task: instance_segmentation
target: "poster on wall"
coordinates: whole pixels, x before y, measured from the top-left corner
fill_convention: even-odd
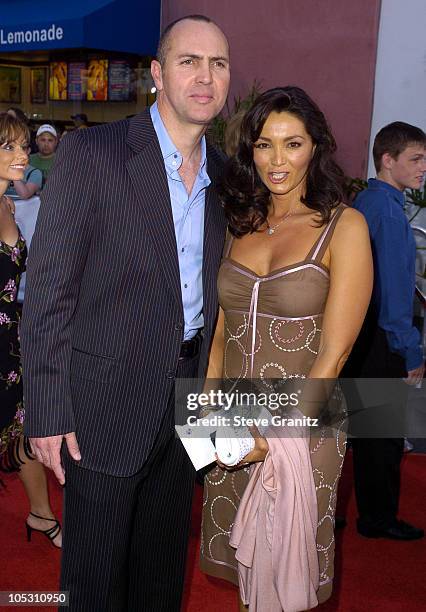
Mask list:
[[[0,66],[0,102],[14,103],[21,104],[21,69],[7,66]]]
[[[108,89],[108,100],[111,101],[132,102],[136,100],[135,73],[130,67],[129,63],[124,60],[111,60],[109,66]]]
[[[67,100],[67,62],[51,62],[50,65],[49,88],[49,100]]]
[[[68,65],[68,99],[73,101],[86,99],[87,81],[87,71],[85,62],[70,62]]]
[[[46,102],[47,71],[45,67],[39,67],[37,68],[31,68],[30,75],[30,95],[32,104],[45,104]]]
[[[109,66],[108,99],[111,101],[127,101],[129,96],[130,84],[130,69],[128,63],[123,60],[111,60]]]
[[[106,101],[108,98],[108,60],[104,59],[93,59],[89,61],[87,72],[87,101]]]

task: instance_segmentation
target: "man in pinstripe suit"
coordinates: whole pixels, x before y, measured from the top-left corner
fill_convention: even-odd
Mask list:
[[[203,16],[190,16],[169,26],[159,42],[158,61],[152,62],[152,73],[158,92],[158,104],[131,119],[70,134],[62,143],[43,198],[31,251],[22,329],[27,432],[37,459],[52,469],[65,488],[65,517],[61,588],[70,591],[70,610],[176,611],[180,608],[189,525],[194,472],[180,442],[174,435],[174,380],[204,374],[217,311],[216,277],[224,241],[225,220],[214,188],[222,169],[222,158],[203,138],[209,122],[221,111],[229,88],[229,52],[226,37],[215,24]]]

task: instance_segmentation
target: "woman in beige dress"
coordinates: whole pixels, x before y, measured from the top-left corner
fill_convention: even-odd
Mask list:
[[[363,216],[342,204],[344,175],[333,159],[336,144],[322,112],[303,90],[294,86],[268,90],[258,98],[243,120],[238,150],[230,160],[224,177],[223,200],[230,228],[218,280],[220,311],[210,357],[207,378],[228,381],[254,379],[261,385],[271,379],[336,379],[357,337],[367,309],[372,287],[372,263],[368,230]],[[320,427],[302,440],[255,437],[255,447],[235,470],[219,463],[205,478],[201,559],[201,567],[206,573],[238,583],[244,604],[249,605],[250,612],[296,612],[314,607],[329,598],[332,590],[334,554],[334,518],[337,488],[345,452],[344,405],[335,389],[330,404],[335,406],[332,425]],[[282,465],[278,473],[271,473],[271,455],[273,466]],[[267,487],[267,478],[272,478],[273,487]]]

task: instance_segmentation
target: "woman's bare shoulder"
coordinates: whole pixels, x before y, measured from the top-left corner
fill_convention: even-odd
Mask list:
[[[343,250],[355,252],[367,247],[370,248],[370,242],[368,226],[364,216],[357,210],[350,206],[346,206],[337,222],[330,244],[331,251],[339,251]]]
[[[345,205],[342,213],[337,223],[336,222],[335,234],[339,234],[348,235],[348,232],[359,231],[365,232],[366,230],[368,233],[368,226],[364,215],[357,210],[351,206]]]

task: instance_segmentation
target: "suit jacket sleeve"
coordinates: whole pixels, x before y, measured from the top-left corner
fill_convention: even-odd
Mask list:
[[[26,292],[21,331],[21,341],[23,369],[25,420],[24,432],[31,437],[44,437],[75,431],[70,392],[71,333],[73,315],[77,303],[81,281],[88,255],[95,215],[95,188],[94,167],[86,141],[85,130],[80,130],[66,136],[59,146],[54,165],[43,193],[40,210],[28,260]]]

